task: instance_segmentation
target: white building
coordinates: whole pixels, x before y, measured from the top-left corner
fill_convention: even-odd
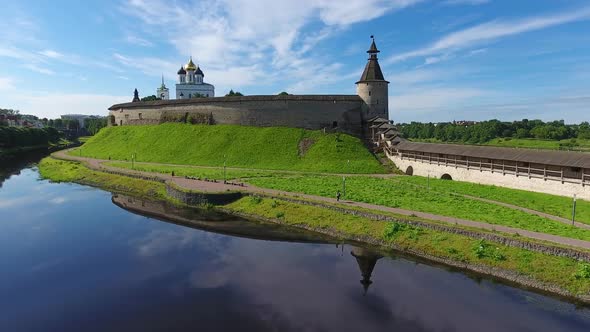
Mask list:
[[[156,96],[162,99],[163,100],[169,100],[169,89],[165,86],[163,74],[162,76],[162,80],[161,85],[157,90]]]
[[[191,57],[188,63],[177,72],[179,79],[178,83],[176,85],[176,99],[184,99],[202,97],[214,97],[214,86],[203,81],[204,75],[200,68],[194,64]]]

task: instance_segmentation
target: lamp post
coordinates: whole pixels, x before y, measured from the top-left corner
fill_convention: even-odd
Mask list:
[[[572,226],[574,225],[575,221],[576,205],[576,194],[573,195],[572,213]]]
[[[343,175],[343,197],[346,197],[346,175],[347,174]],[[348,173],[349,171],[349,166],[350,160],[347,160],[347,162],[345,172]]]
[[[226,182],[226,154],[224,154],[224,158],[223,171],[224,185]]]

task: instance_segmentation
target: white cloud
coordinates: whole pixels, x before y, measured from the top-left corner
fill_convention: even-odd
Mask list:
[[[184,3],[159,0],[129,0],[122,8],[128,15],[137,17],[143,24],[142,29],[152,34],[167,39],[184,58],[191,54],[194,60],[200,64],[206,75],[211,72],[212,83],[222,89],[231,87],[235,89],[252,84],[260,84],[254,79],[262,79],[265,83],[287,78],[294,81],[311,71],[303,65],[312,63],[319,68],[338,65],[329,60],[315,55],[315,46],[320,42],[344,30],[349,25],[370,20],[390,12],[410,6],[423,0],[351,0],[347,1],[313,0],[286,1],[268,0],[253,1],[247,0],[216,0],[205,2],[192,1]],[[144,58],[131,61],[146,71],[146,66],[154,62]],[[332,72],[333,77],[322,80],[326,83],[344,74]],[[119,54],[118,60],[125,63],[132,58]],[[173,72],[175,73],[181,63],[177,63]],[[320,76],[331,74],[323,71]],[[314,29],[305,29],[312,24]],[[157,71],[169,70],[161,67]],[[286,86],[294,83],[285,81]]]
[[[15,88],[13,79],[9,77],[0,77],[0,90],[11,90]]]
[[[443,87],[439,88],[433,87],[429,88],[425,88],[409,91],[389,97],[389,108],[390,118],[397,122],[416,121],[450,121],[446,113],[441,115],[441,110],[458,109],[463,105],[472,101],[477,97],[482,97],[491,93],[482,89],[460,87],[456,88],[449,88]]]
[[[55,73],[55,72],[47,68],[39,66],[40,65],[34,64],[28,64],[24,65],[24,67],[32,71],[46,75],[54,75]]]
[[[124,55],[118,53],[114,53],[113,56],[116,60],[124,66],[128,68],[133,68],[138,69],[142,72],[147,75],[154,76],[160,76],[164,73],[165,76],[170,75],[178,70],[181,64],[176,64],[159,58],[149,57],[132,57]]]
[[[150,47],[155,45],[150,41],[146,39],[137,36],[135,35],[129,34],[125,37],[125,41],[131,44],[146,47]]]
[[[573,11],[550,15],[525,18],[525,19],[510,21],[493,21],[485,23],[449,34],[441,38],[429,46],[421,48],[389,57],[385,62],[388,63],[400,62],[411,58],[429,56],[442,53],[454,51],[482,43],[492,41],[504,37],[547,28],[554,26],[582,20],[590,19],[590,6]]]
[[[471,56],[479,54],[485,53],[487,52],[487,48],[483,48],[479,49],[471,50],[468,54],[468,56]]]
[[[38,53],[46,57],[54,59],[58,59],[63,57],[63,54],[53,50],[43,50]]]
[[[448,5],[480,5],[485,4],[490,2],[492,0],[447,0],[443,2],[443,4]]]

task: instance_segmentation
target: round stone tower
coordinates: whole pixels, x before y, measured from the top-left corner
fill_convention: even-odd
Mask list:
[[[361,97],[365,103],[365,107],[363,110],[363,119],[366,120],[377,117],[389,119],[388,108],[388,86],[389,82],[385,80],[378,62],[377,53],[381,52],[377,48],[373,36],[371,36],[372,40],[370,48],[367,52],[369,54],[369,58],[360,80],[356,82],[357,88],[357,95]]]

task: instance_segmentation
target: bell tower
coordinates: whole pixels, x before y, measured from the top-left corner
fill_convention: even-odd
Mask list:
[[[375,43],[374,36],[371,36],[372,42],[368,51],[369,56],[368,61],[362,74],[360,80],[356,82],[357,90],[357,95],[361,97],[365,103],[365,107],[363,110],[363,119],[366,120],[377,116],[385,119],[389,119],[388,108],[388,86],[389,82],[385,80],[378,61],[377,54],[380,52],[377,48]]]

